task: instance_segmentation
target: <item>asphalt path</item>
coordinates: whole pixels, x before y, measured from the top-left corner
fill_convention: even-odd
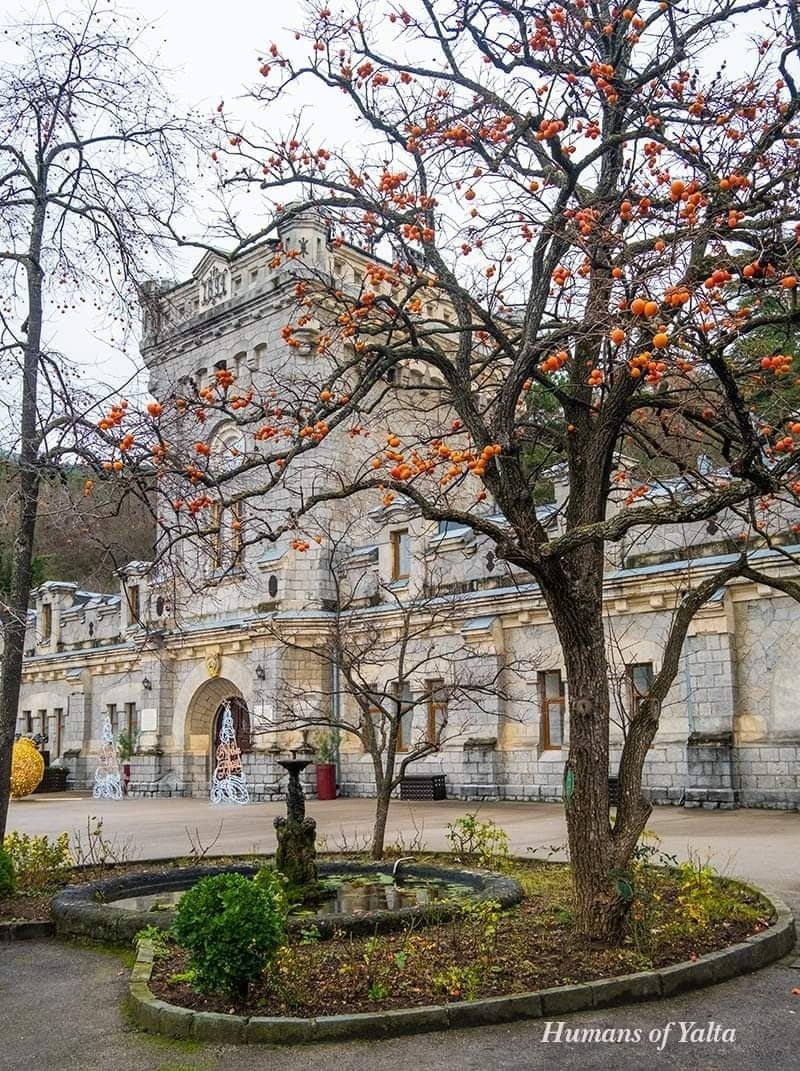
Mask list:
[[[116,954],[50,941],[36,941],[0,946],[0,1071],[250,1071],[256,1069],[363,1071],[391,1070],[534,1071],[541,1069],[679,1069],[683,1071],[800,1071],[800,997],[791,991],[800,985],[800,952],[753,975],[666,1001],[565,1016],[558,1022],[535,1021],[380,1041],[294,1047],[239,1047],[176,1041],[145,1034],[128,1022],[122,1009],[128,968]],[[66,830],[85,845],[93,817],[102,819],[103,836],[118,850],[143,859],[189,854],[192,840],[203,849],[216,839],[210,854],[273,849],[272,819],[283,810],[278,803],[223,810],[197,800],[103,802],[64,796],[34,798],[13,803],[8,828],[53,834]],[[711,861],[720,871],[756,882],[786,900],[800,916],[800,814],[760,811],[716,812],[658,808],[650,824],[665,853]],[[560,807],[541,804],[480,804],[480,818],[492,818],[510,834],[512,849],[520,855],[533,848],[538,856],[557,855],[565,839]],[[393,804],[387,840],[407,847],[446,848],[446,825],[468,809],[468,805],[445,801],[428,804]],[[307,805],[330,848],[362,846],[368,834],[372,803],[363,799]]]

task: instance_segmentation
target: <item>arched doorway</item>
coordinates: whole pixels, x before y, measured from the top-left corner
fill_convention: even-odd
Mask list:
[[[230,703],[236,725],[236,713],[239,712],[238,724],[247,728],[247,739],[239,742],[246,745],[245,751],[250,749],[250,719],[242,692],[232,680],[219,676],[205,680],[199,685],[188,703],[184,727],[186,760],[193,770],[192,779],[201,780],[210,776],[215,758],[222,710],[226,702]]]

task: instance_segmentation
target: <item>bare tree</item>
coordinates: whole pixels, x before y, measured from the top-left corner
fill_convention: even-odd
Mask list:
[[[330,683],[319,689],[298,688],[284,682],[277,701],[277,730],[315,728],[338,739],[343,735],[356,743],[371,760],[376,800],[371,853],[376,860],[383,856],[386,824],[391,798],[412,765],[454,743],[463,743],[475,732],[493,733],[495,740],[513,695],[518,719],[526,703],[524,682],[535,660],[507,659],[501,652],[490,658],[478,651],[452,624],[469,620],[469,606],[452,594],[434,570],[418,593],[412,595],[403,587],[380,581],[367,593],[364,572],[347,569],[347,547],[341,540],[333,542],[329,565],[334,607],[309,629],[283,625],[279,619],[272,622],[268,631],[281,645],[324,667],[323,678]]]
[[[48,349],[46,339],[59,312],[74,306],[111,312],[124,321],[135,306],[135,291],[167,239],[185,195],[184,162],[188,154],[190,123],[172,113],[155,67],[140,55],[142,25],[92,4],[76,15],[65,14],[48,22],[29,21],[5,30],[16,50],[0,75],[0,277],[4,293],[0,309],[0,358],[6,386],[5,432],[11,436],[8,450],[17,456],[17,519],[11,559],[9,593],[0,610],[3,640],[0,704],[0,836],[6,826],[12,742],[16,721],[40,484],[45,474],[58,472],[63,460],[80,458],[103,474],[91,411],[97,400],[80,388],[66,359]]]

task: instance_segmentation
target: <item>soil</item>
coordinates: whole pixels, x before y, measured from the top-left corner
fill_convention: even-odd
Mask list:
[[[10,897],[0,898],[0,922],[19,921],[46,921],[50,919],[50,902],[52,893],[35,895],[21,895]]]
[[[315,941],[312,934],[283,948],[259,984],[252,984],[245,998],[199,993],[193,987],[187,954],[170,942],[157,954],[150,989],[163,1000],[191,1009],[247,1015],[308,1017],[376,1011],[501,995],[611,977],[685,961],[735,943],[770,924],[771,907],[754,892],[730,883],[716,883],[727,897],[718,904],[715,894],[704,893],[695,903],[687,903],[686,888],[665,873],[650,874],[641,903],[645,904],[621,948],[594,947],[577,937],[571,925],[569,873],[563,866],[524,864],[514,872],[527,888],[522,904],[494,917],[475,911],[449,922],[367,939],[343,935],[326,941]],[[715,920],[705,916],[704,895],[713,915],[723,903],[726,915]]]

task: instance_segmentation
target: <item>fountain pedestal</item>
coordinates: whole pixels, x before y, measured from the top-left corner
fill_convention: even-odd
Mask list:
[[[316,823],[314,819],[305,816],[305,798],[299,778],[300,774],[313,760],[294,758],[276,761],[289,773],[289,781],[286,794],[287,816],[274,818],[277,841],[275,865],[296,890],[311,892],[316,891],[318,883],[316,863]]]

